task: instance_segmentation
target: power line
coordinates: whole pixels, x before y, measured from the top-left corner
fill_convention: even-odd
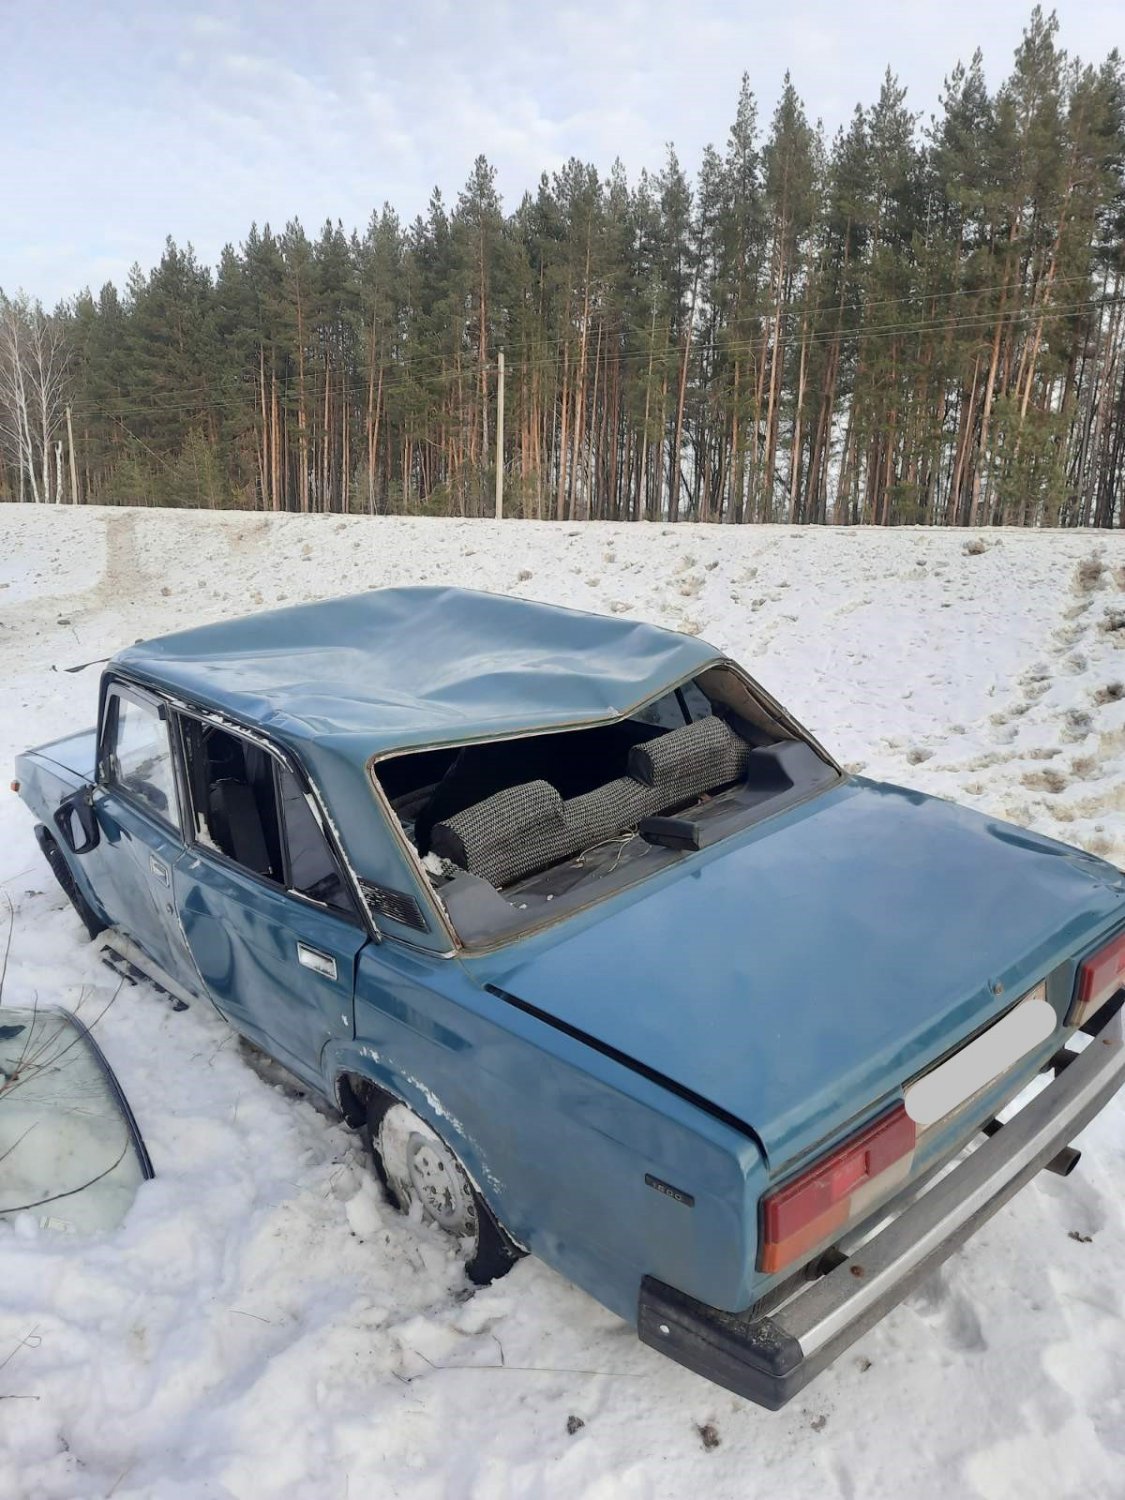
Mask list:
[[[960,286],[943,291],[918,288],[900,296],[865,300],[861,295],[852,301],[817,304],[804,307],[798,302],[789,304],[790,315],[816,320],[849,313],[864,315],[874,309],[911,304],[930,304],[959,298],[972,303],[983,296],[1012,289],[1013,281],[1010,277],[1002,281],[971,287]],[[573,328],[565,334],[535,340],[537,349],[536,364],[542,368],[551,363],[548,351],[559,350],[580,336],[580,329]],[[455,356],[453,350],[439,354],[410,353],[408,360],[412,373],[436,367],[439,379],[447,373],[446,362]],[[1053,277],[1053,288],[1079,284],[1090,285],[1094,276],[1089,272]],[[313,362],[312,378],[316,378],[324,349],[309,345],[310,355]],[[362,340],[369,325],[363,318],[351,325],[351,330]],[[278,346],[271,332],[269,337],[260,337],[260,344],[275,350]],[[509,326],[509,336],[504,340],[506,348],[512,348],[514,341]],[[347,322],[339,318],[334,325],[338,328]],[[183,406],[170,406],[164,409],[173,411]],[[249,380],[254,378],[248,373],[240,379]],[[709,346],[694,344],[696,350]],[[996,312],[980,315],[994,317]],[[121,408],[123,414],[128,414],[128,408]],[[515,367],[509,362],[509,372]],[[133,407],[134,414],[141,409]]]
[[[923,320],[801,332],[799,328],[749,339],[716,339],[690,342],[689,357],[696,358],[708,352],[729,356],[774,351],[842,342],[858,347],[873,341],[919,335],[1014,327],[1056,322],[1093,309],[1103,310],[1125,303],[1125,297],[1100,297],[1042,308],[1019,308]],[[246,385],[246,398],[225,398],[201,393],[180,401],[162,404],[144,403],[111,408],[81,407],[84,417],[103,417],[124,427],[124,417],[165,416],[233,411],[255,412],[260,393],[255,377],[248,374],[238,378]],[[653,361],[654,369],[661,369],[661,360],[682,358],[679,343],[668,346],[659,360],[646,349],[618,351],[612,358],[615,365]],[[383,382],[383,395],[425,395],[425,382],[414,379],[409,361],[395,379]],[[480,378],[480,367],[442,370],[427,383],[451,385]],[[510,360],[507,367],[510,377],[558,367],[557,359]],[[342,380],[331,385],[353,397],[366,395],[367,381],[341,369]],[[306,386],[310,406],[324,394],[323,372],[313,371]],[[282,381],[284,399],[290,408],[295,398],[290,384]],[[789,321],[804,320],[799,309],[789,312]],[[487,365],[484,372],[493,373],[493,366]]]

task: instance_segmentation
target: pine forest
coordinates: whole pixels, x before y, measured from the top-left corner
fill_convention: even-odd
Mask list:
[[[491,164],[479,156],[454,203],[434,190],[426,213],[407,224],[386,204],[362,228],[253,225],[213,268],[170,239],[158,265],[44,311],[30,289],[0,296],[0,498],[10,501],[228,507],[300,512],[492,515],[496,477],[498,356],[504,353],[504,514],[576,522],[586,519],[861,524],[1116,526],[1125,521],[1125,71],[1116,52],[1093,66],[1067,56],[1054,18],[1035,10],[1005,80],[990,92],[980,54],[948,74],[937,113],[922,120],[889,70],[879,94],[828,140],[788,76],[771,119],[760,119],[751,81],[745,77],[727,137],[689,172],[671,147],[657,175],[568,161],[512,205],[501,202]],[[355,163],[377,183],[377,163]]]

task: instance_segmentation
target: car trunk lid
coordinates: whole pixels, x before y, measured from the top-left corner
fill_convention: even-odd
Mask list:
[[[797,1157],[946,1054],[1125,914],[1125,877],[1092,857],[955,805],[898,788],[853,780],[788,813],[680,862],[674,869],[555,927],[467,964],[477,978],[751,1128],[775,1169]]]

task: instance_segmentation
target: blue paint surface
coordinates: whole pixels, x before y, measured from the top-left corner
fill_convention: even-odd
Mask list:
[[[621,1315],[632,1318],[641,1277],[651,1274],[718,1308],[745,1309],[770,1285],[755,1269],[758,1202],[768,1186],[901,1097],[902,1086],[1044,979],[1060,1031],[962,1115],[930,1133],[918,1169],[954,1149],[1059,1046],[1077,959],[1125,921],[1125,877],[1101,860],[942,801],[893,787],[850,778],[554,925],[481,955],[440,956],[441,934],[386,930],[378,943],[361,924],[307,904],[185,841],[105,786],[93,792],[102,843],[70,864],[85,895],[166,968],[212,1000],[236,1027],[331,1099],[345,1075],[370,1080],[408,1103],[454,1145],[481,1192],[514,1237]],[[717,659],[705,644],[647,627],[452,590],[388,590],[192,631],[124,651],[110,667],[196,708],[216,710],[271,737],[314,777],[354,869],[433,901],[392,836],[367,774],[377,750],[611,719]],[[24,798],[46,825],[59,801],[95,775],[92,731],[19,757]],[[335,960],[329,978],[298,965],[299,942]],[[150,852],[172,873],[169,887],[148,881]],[[646,1173],[694,1200],[690,1206],[647,1185]]]
[[[174,634],[124,649],[114,660],[124,671],[266,729],[305,754],[314,770],[327,750],[363,769],[372,757],[420,745],[476,739],[612,719],[721,658],[715,649],[698,640],[642,623],[452,587],[383,589],[255,615]]]
[[[472,972],[689,1089],[755,1129],[775,1169],[800,1154],[870,1102],[888,1094],[1047,975],[1097,931],[1125,916],[1125,878],[1102,861],[947,802],[891,786],[854,780],[683,861],[662,876],[489,958],[467,961]]]

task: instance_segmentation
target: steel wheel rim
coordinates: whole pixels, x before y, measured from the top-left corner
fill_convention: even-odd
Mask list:
[[[387,1176],[402,1207],[407,1210],[416,1202],[423,1217],[456,1238],[477,1237],[477,1214],[471,1185],[457,1158],[436,1133],[404,1105],[394,1105],[384,1117],[379,1129],[379,1150]]]

